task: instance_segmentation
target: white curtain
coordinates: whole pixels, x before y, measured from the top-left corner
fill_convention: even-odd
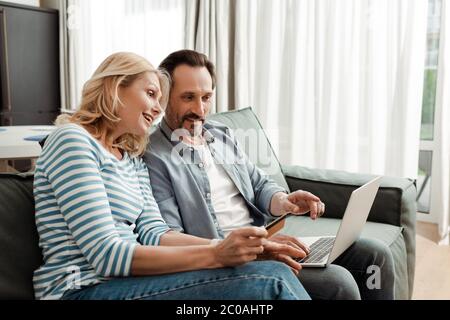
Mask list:
[[[434,153],[437,163],[437,172],[435,171],[432,178],[437,180],[434,185],[439,187],[432,191],[432,197],[436,197],[436,201],[431,202],[436,204],[435,208],[430,209],[439,215],[439,232],[442,244],[449,244],[450,201],[450,2],[447,0],[443,0],[442,5],[440,47],[437,85],[436,108],[437,112],[435,120],[436,124],[435,135],[435,139],[437,146]]]
[[[252,106],[258,115],[283,163],[342,170],[416,178],[417,174],[424,66],[426,45],[427,0],[287,0],[279,1],[265,0],[243,1],[224,0],[214,1],[190,0],[197,6],[196,27],[191,30],[188,46],[204,52],[215,62],[221,75],[218,82],[217,111]],[[219,91],[223,87],[233,94],[229,97]],[[208,13],[215,12],[219,13],[214,16]]]
[[[145,57],[156,67],[169,53],[184,48],[184,38],[185,0],[178,0],[68,0],[67,15],[67,23],[69,36],[70,84],[71,100],[69,105],[71,109],[75,109],[78,104],[83,84],[92,74],[100,63],[110,54],[120,51],[132,51]]]
[[[186,47],[206,53],[217,66],[218,82],[214,112],[252,106],[261,120],[282,162],[306,166],[416,178],[417,169],[426,39],[427,0],[186,0],[124,0],[106,1],[68,0],[70,75],[71,108],[76,108],[82,85],[106,56],[115,51],[133,51],[143,55],[156,65],[170,52]]]
[[[216,88],[212,104],[212,112],[220,112],[235,109],[236,105],[235,96],[235,88],[240,87],[234,73],[240,64],[235,59],[239,49],[236,45],[236,29],[243,21],[236,21],[236,16],[237,8],[247,1],[231,0],[186,0],[186,28],[185,47],[206,54],[210,60],[214,62],[216,69],[216,73],[218,85]]]

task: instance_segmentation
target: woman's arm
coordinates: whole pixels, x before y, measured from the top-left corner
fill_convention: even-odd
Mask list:
[[[200,245],[207,245],[211,244],[211,240],[190,235],[182,233],[175,231],[169,231],[160,237],[160,245],[163,246],[178,246],[183,245],[187,246]]]
[[[258,255],[263,252],[263,238],[267,236],[267,231],[261,228],[255,227],[250,227],[246,228],[242,228],[232,232],[225,240],[216,245],[205,245],[175,246],[171,247],[165,246],[136,246],[134,253],[131,268],[131,275],[136,276],[162,274],[203,269],[208,269],[239,265],[256,259]],[[180,234],[172,236],[179,239],[186,237],[192,238],[193,242],[201,240],[201,242],[209,240],[203,239]],[[167,233],[160,238],[163,243]],[[171,235],[169,235],[169,242],[175,239],[170,239]]]
[[[221,267],[220,263],[215,259],[214,248],[212,245],[203,246],[173,246],[169,247],[163,246],[137,246],[135,249],[131,267],[131,275],[135,276],[152,275],[171,273],[201,269],[208,269]]]

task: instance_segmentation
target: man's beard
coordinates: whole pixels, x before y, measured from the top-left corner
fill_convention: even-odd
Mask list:
[[[193,113],[187,113],[180,119],[178,127],[180,128],[184,128],[188,130],[193,137],[198,136],[200,136],[203,130],[203,125],[205,121],[205,119]],[[186,128],[182,125],[187,121],[191,122],[189,128]]]

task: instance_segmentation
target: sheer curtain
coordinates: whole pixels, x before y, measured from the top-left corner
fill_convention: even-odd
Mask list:
[[[436,197],[435,203],[437,207],[431,209],[439,214],[439,232],[441,239],[441,244],[449,244],[450,203],[450,89],[450,3],[447,1],[442,1],[442,6],[441,27],[439,61],[436,98],[436,125],[435,134],[437,146],[434,156],[437,160],[437,174],[433,174],[433,179],[436,179],[436,189],[432,190],[433,194],[432,197]]]
[[[213,104],[212,112],[220,112],[234,109],[237,105],[235,98],[236,96],[236,90],[240,90],[238,80],[235,74],[235,70],[239,70],[240,63],[235,60],[239,53],[240,48],[236,46],[236,34],[242,30],[240,27],[244,21],[237,21],[237,13],[246,1],[232,0],[186,0],[186,28],[185,47],[206,54],[209,58],[215,64],[218,84],[213,99]]]
[[[197,6],[196,27],[191,29],[191,47],[209,54],[223,74],[218,80],[218,91],[222,87],[228,88],[229,96],[218,93],[217,110],[240,108],[252,106],[261,120],[282,162],[314,167],[416,178],[417,170],[426,37],[427,0],[288,0],[280,1],[262,0],[250,1],[228,0],[214,1],[191,0]],[[220,12],[214,16],[205,13]],[[220,49],[222,43],[229,47]],[[224,11],[218,10],[219,3]],[[215,28],[202,28],[209,25]]]
[[[115,51],[133,51],[145,56],[156,65],[169,53],[184,47],[195,49],[206,53],[216,64],[218,76],[215,107],[213,112],[252,106],[261,120],[282,162],[314,167],[416,178],[417,169],[426,38],[427,0],[252,0],[125,0],[105,1],[68,0],[68,11],[70,76],[71,108],[76,107],[83,83],[106,56]]]
[[[111,53],[119,51],[131,51],[146,57],[156,68],[163,58],[173,51],[178,50],[184,47],[185,7],[185,0],[116,0],[112,1],[102,0],[89,1],[85,0],[68,0],[67,11],[68,15],[67,20],[69,37],[70,83],[70,108],[73,109],[77,107],[83,84],[92,74],[97,66]]]
[[[254,87],[247,104],[254,105],[278,150],[281,160],[287,163],[323,168],[399,176],[415,178],[417,173],[426,36],[427,0],[294,0],[274,3],[269,1],[258,1],[254,32],[257,51],[250,60],[254,63],[253,81]]]

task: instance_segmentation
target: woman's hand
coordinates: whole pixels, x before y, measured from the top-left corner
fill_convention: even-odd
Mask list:
[[[225,267],[240,265],[257,259],[258,255],[262,254],[264,250],[263,243],[264,238],[267,237],[267,232],[265,229],[257,227],[245,227],[233,231],[222,241],[215,246],[215,258],[219,265]]]

